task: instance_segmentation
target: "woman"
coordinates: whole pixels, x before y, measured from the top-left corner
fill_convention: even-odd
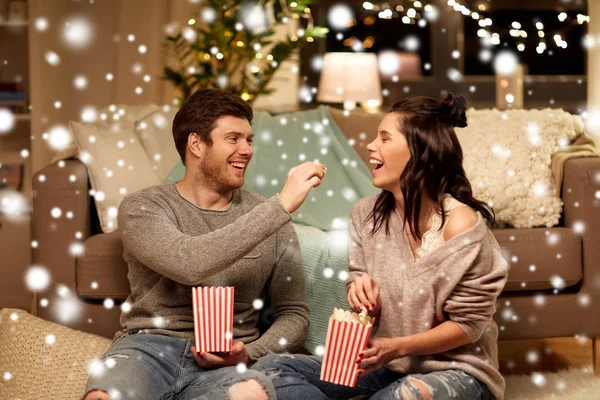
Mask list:
[[[494,224],[494,210],[472,196],[472,190],[462,165],[463,154],[453,127],[467,126],[465,99],[449,94],[443,101],[425,97],[411,97],[397,101],[379,125],[377,137],[368,147],[373,170],[373,185],[383,190],[380,194],[362,199],[352,209],[350,221],[348,304],[357,311],[366,310],[377,319],[376,333],[359,357],[359,377],[355,389],[320,381],[321,358],[306,356],[268,356],[258,361],[253,368],[279,372],[272,375],[278,399],[306,399],[345,398],[366,395],[374,399],[454,399],[485,400],[503,398],[504,380],[498,371],[497,348],[498,329],[492,318],[495,311],[495,301],[506,283],[507,265],[489,228]]]

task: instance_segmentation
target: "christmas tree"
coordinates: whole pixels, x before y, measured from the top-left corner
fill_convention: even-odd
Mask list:
[[[220,88],[234,93],[251,103],[261,94],[268,94],[272,92],[267,86],[281,63],[294,55],[296,50],[317,38],[324,38],[329,29],[314,25],[309,6],[312,2],[308,0],[291,1],[275,0],[256,2],[222,1],[211,0],[206,2],[200,11],[201,22],[191,18],[186,27],[167,37],[168,42],[174,53],[175,64],[164,68],[165,78],[175,85],[179,93],[178,102],[185,100],[196,90],[202,88]],[[290,20],[297,20],[297,29],[294,34],[276,38],[274,28],[279,25],[294,23]]]

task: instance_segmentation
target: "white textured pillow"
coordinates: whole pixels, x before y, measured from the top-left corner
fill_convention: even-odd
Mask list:
[[[176,149],[172,132],[172,126],[173,120],[178,109],[173,107],[166,106],[140,120],[136,124],[135,129],[140,141],[150,160],[154,169],[162,182],[180,159],[179,155]]]
[[[560,109],[526,110],[479,110],[469,109],[467,113],[468,123],[466,128],[457,128],[456,132],[464,152],[464,168],[472,186],[475,197],[490,204],[495,209],[497,222],[502,225],[511,225],[518,228],[541,226],[551,227],[558,224],[562,210],[562,202],[552,176],[551,165],[552,156],[562,147],[566,147],[575,136],[583,130],[582,120]]]
[[[94,197],[102,230],[106,233],[116,230],[117,226],[117,211],[120,203],[126,194],[161,183],[160,179],[153,169],[149,159],[132,128],[123,128],[118,124],[110,126],[102,123],[82,123],[70,121],[69,126],[78,148],[79,157],[87,166],[91,185],[94,191]]]

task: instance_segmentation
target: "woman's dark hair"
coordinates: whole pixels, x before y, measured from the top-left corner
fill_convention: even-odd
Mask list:
[[[404,201],[403,215],[408,223],[412,236],[421,240],[422,234],[419,229],[419,218],[421,211],[422,194],[425,193],[433,200],[436,211],[442,215],[442,227],[447,217],[446,212],[443,208],[443,195],[448,194],[482,214],[489,226],[495,226],[495,214],[492,208],[485,203],[474,198],[472,194],[472,189],[463,168],[463,152],[453,127],[467,127],[466,102],[463,97],[448,94],[446,98],[438,100],[430,97],[414,96],[402,99],[393,104],[389,113],[398,113],[398,125],[406,138],[411,156],[400,178],[400,186]],[[368,218],[373,218],[373,234],[385,224],[386,233],[389,234],[389,218],[396,205],[393,194],[384,189],[378,197],[373,209]]]
[[[232,116],[245,119],[251,122],[253,118],[253,111],[249,104],[238,96],[232,93],[216,89],[205,89],[197,91],[190,96],[174,117],[172,131],[175,145],[183,163],[185,164],[185,154],[189,135],[196,132],[204,142],[211,146],[212,144],[211,133],[215,126],[217,120],[223,116]]]

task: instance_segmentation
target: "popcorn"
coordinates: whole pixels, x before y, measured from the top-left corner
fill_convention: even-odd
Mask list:
[[[358,313],[359,322],[363,324],[367,323],[367,321],[368,313],[366,308],[363,308],[359,315]]]

